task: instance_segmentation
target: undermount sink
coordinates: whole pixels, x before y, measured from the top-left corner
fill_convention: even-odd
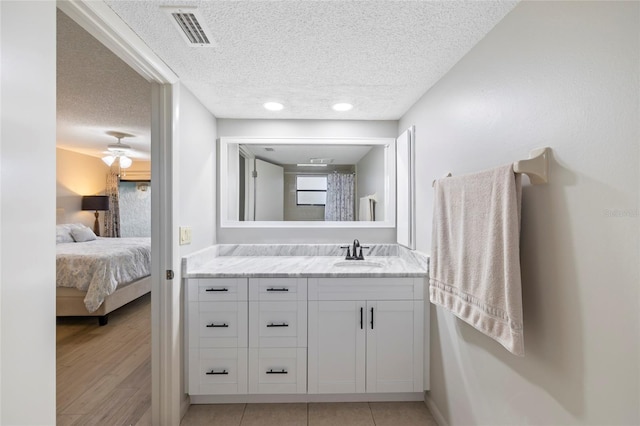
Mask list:
[[[377,267],[379,268],[384,266],[384,264],[380,262],[376,261],[360,260],[342,260],[334,263],[333,266],[338,267]]]

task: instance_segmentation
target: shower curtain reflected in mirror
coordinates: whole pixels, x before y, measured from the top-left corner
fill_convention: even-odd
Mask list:
[[[353,174],[348,174],[332,173],[327,176],[327,193],[325,209],[325,221],[354,221],[354,194],[355,178]]]

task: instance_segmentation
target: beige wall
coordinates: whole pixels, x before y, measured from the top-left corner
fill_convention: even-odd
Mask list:
[[[109,170],[105,163],[99,158],[93,157],[62,149],[56,149],[56,176],[57,188],[56,197],[57,223],[82,223],[93,228],[95,218],[93,212],[81,211],[81,199],[83,195],[103,195],[106,187],[106,176]],[[104,213],[100,211],[100,222],[102,231]]]
[[[549,145],[553,151],[549,184],[534,187],[526,183],[523,190],[521,255],[524,314],[525,358],[514,357],[495,342],[440,308],[431,310],[431,400],[449,425],[582,425],[640,424],[639,233],[639,146],[640,2],[528,2],[524,1],[509,14],[484,39],[414,105],[400,121],[400,130],[416,124],[418,249],[430,252],[432,197],[431,181],[449,172],[458,175],[494,167],[527,157],[531,149]]]

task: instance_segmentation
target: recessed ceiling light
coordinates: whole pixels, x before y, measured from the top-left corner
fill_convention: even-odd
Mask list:
[[[333,110],[341,112],[348,111],[352,109],[353,107],[353,105],[348,103],[337,103],[332,106],[332,108]]]
[[[268,102],[263,105],[265,109],[272,111],[279,111],[283,109],[284,108],[283,104],[276,102]]]

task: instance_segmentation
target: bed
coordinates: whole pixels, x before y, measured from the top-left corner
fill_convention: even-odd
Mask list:
[[[151,288],[150,271],[150,261],[151,249],[150,238],[97,238],[90,228],[77,224],[57,225],[56,266],[56,316],[97,316],[100,325],[107,325],[109,313],[149,292]]]

